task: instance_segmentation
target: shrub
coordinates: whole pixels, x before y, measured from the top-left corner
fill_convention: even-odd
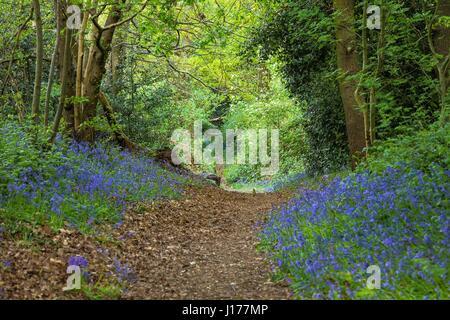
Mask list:
[[[334,24],[331,5],[325,1],[293,1],[289,0],[269,7],[267,14],[255,31],[247,46],[249,53],[253,53],[264,60],[277,59],[286,86],[290,93],[299,103],[301,117],[297,120],[297,133],[300,127],[303,135],[297,134],[294,139],[301,140],[303,147],[294,149],[300,157],[305,171],[310,175],[316,175],[333,172],[348,166],[349,160],[343,108],[338,89],[335,73],[336,67],[335,44],[333,40]]]
[[[265,129],[269,130],[268,135],[270,139],[270,130],[275,129],[279,129],[279,148],[280,166],[279,171],[276,175],[278,177],[303,171],[303,164],[301,155],[305,148],[302,128],[300,123],[302,117],[301,106],[288,96],[288,94],[278,74],[273,70],[274,77],[270,84],[270,88],[265,95],[252,101],[239,101],[232,104],[230,110],[225,118],[224,129]],[[225,175],[228,181],[232,183],[240,181],[254,182],[266,178],[261,176],[261,164],[254,165],[250,164],[243,165],[228,165],[225,171]],[[249,151],[247,147],[246,152],[247,160]],[[269,153],[271,155],[270,147],[268,147]]]
[[[362,169],[368,168],[373,172],[380,172],[384,170],[389,166],[397,167],[406,164],[410,167],[424,171],[428,171],[430,164],[438,164],[449,169],[450,165],[449,149],[450,151],[450,123],[442,127],[433,124],[429,130],[424,130],[414,135],[410,135],[388,140],[374,147],[370,151],[371,155],[368,159],[367,163],[363,164]]]

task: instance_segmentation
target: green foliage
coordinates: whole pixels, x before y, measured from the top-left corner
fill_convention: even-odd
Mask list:
[[[345,126],[341,103],[337,86],[336,58],[335,52],[333,10],[331,1],[302,2],[286,0],[281,2],[267,1],[267,14],[261,21],[259,28],[248,45],[248,50],[263,59],[273,56],[279,59],[283,64],[281,69],[289,90],[300,101],[306,102],[302,109],[303,116],[301,121],[305,134],[306,150],[303,154],[306,171],[313,174],[334,171],[346,165],[348,161],[346,145]],[[435,1],[420,1],[412,3],[401,1],[379,1],[370,2],[383,8],[385,22],[383,32],[378,30],[368,31],[368,52],[369,60],[366,70],[355,77],[360,83],[362,93],[374,88],[376,93],[375,117],[377,138],[383,140],[404,133],[411,133],[425,128],[437,119],[439,109],[438,82],[435,75],[436,62],[429,53],[426,25],[434,8]],[[359,36],[365,26],[362,20],[363,2],[359,2],[354,8]],[[358,41],[358,54],[362,53],[362,42]]]
[[[315,3],[292,1],[284,1],[282,5],[272,7],[262,22],[252,41],[248,45],[249,51],[255,51],[263,59],[267,59],[272,56],[282,61],[281,70],[288,89],[299,102],[302,115],[299,119],[298,125],[302,127],[305,147],[299,151],[304,163],[305,169],[309,174],[317,174],[335,171],[347,165],[348,155],[343,110],[336,82],[332,75],[336,68],[333,37],[334,27],[330,5],[320,1]]]
[[[181,116],[174,110],[175,106],[173,100],[173,89],[167,82],[163,81],[156,82],[146,81],[138,87],[131,89],[131,92],[122,90],[119,95],[112,95],[112,102],[118,115],[119,123],[123,125],[125,133],[133,140],[153,150],[162,149],[168,145],[172,131],[180,122]]]
[[[280,169],[277,176],[303,171],[303,165],[301,155],[304,145],[303,138],[304,134],[300,124],[302,115],[301,109],[288,95],[280,79],[274,71],[272,75],[273,78],[268,91],[263,95],[253,101],[248,102],[244,101],[238,101],[232,105],[225,119],[224,125],[224,129],[267,129],[270,137],[270,130],[275,129],[280,130],[279,134],[280,138]],[[255,181],[262,178],[260,174],[261,164],[255,165],[245,164],[247,165],[231,165],[226,168],[225,175],[228,182],[242,182]]]
[[[379,39],[381,35],[379,30],[368,31],[368,53],[369,59],[366,72],[360,74],[361,87],[367,89],[376,89],[376,110],[377,124],[376,128],[377,138],[383,140],[405,133],[413,133],[417,130],[422,130],[437,119],[439,109],[438,82],[434,74],[436,63],[430,54],[427,42],[427,31],[425,27],[431,11],[435,9],[431,6],[434,1],[411,3],[401,1],[372,1],[371,4],[379,5],[383,8],[385,17],[383,34],[384,38],[381,44]],[[354,9],[357,14],[359,31],[364,27],[362,19],[362,4]]]
[[[381,172],[390,166],[398,167],[406,164],[411,168],[418,169],[425,172],[430,170],[431,167],[436,164],[446,168],[450,168],[450,123],[442,127],[435,124],[427,130],[423,130],[413,135],[405,135],[385,141],[371,148],[369,157],[366,163],[362,164],[360,169],[368,169],[374,172]]]

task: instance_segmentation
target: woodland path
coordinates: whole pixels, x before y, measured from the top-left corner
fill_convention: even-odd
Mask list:
[[[129,265],[134,272],[129,276],[135,279],[121,298],[128,299],[289,299],[289,291],[285,284],[271,282],[270,267],[264,256],[256,251],[257,237],[256,223],[261,221],[272,207],[280,205],[288,199],[288,195],[279,193],[240,193],[223,190],[213,186],[205,186],[188,189],[180,199],[157,202],[150,205],[138,205],[128,212],[120,229],[108,230],[112,238],[85,236],[77,232],[61,231],[49,243],[45,242],[41,248],[28,248],[11,241],[0,243],[2,259],[12,262],[8,273],[0,270],[0,287],[4,287],[3,294],[6,298],[83,298],[79,295],[63,293],[61,289],[67,278],[65,270],[68,257],[77,254],[84,256],[89,262],[89,271],[97,278],[113,269],[113,258]]]

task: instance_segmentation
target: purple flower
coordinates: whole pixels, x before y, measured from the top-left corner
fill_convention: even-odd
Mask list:
[[[75,266],[79,266],[81,268],[87,268],[88,264],[88,263],[87,259],[82,256],[76,255],[78,256],[73,256],[69,257],[68,263],[69,267],[71,265]]]
[[[113,266],[114,264],[114,272],[119,282],[125,282],[132,283],[136,281],[136,275],[132,269],[128,264],[122,264],[118,259],[114,259]]]
[[[385,173],[380,175],[364,172],[333,180],[327,185],[314,190],[299,189],[298,195],[281,208],[273,209],[260,234],[260,239],[264,247],[268,248],[275,264],[284,266],[274,271],[287,278],[291,279],[295,294],[302,298],[326,297],[334,299],[342,296],[352,298],[365,289],[366,270],[369,265],[379,265],[383,273],[383,288],[373,294],[382,298],[383,292],[409,290],[399,283],[411,283],[410,278],[420,282],[420,286],[431,292],[436,286],[435,280],[437,275],[443,279],[448,277],[449,262],[448,255],[449,250],[450,216],[448,212],[448,200],[450,193],[450,177],[441,170],[435,170],[426,174],[417,170],[400,167],[386,169]],[[332,279],[336,286],[327,285],[327,279]],[[436,298],[443,293],[438,290],[433,297]]]

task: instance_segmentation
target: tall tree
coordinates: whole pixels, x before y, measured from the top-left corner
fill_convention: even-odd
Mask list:
[[[96,114],[96,108],[99,100],[100,86],[103,78],[106,72],[106,63],[111,50],[111,46],[116,28],[130,21],[147,6],[148,1],[145,1],[140,10],[126,19],[121,20],[127,0],[115,1],[109,12],[104,26],[101,26],[98,20],[99,15],[102,13],[102,10],[93,15],[91,19],[93,25],[91,33],[91,45],[89,51],[88,60],[83,78],[82,95],[86,102],[83,106],[82,115],[82,122],[91,120]],[[81,133],[81,139],[89,141],[93,141],[95,132],[93,127],[89,126],[85,126]]]
[[[441,124],[448,120],[448,116],[446,108],[447,104],[447,100],[450,82],[450,28],[447,21],[442,20],[445,16],[447,20],[450,15],[450,0],[438,0],[437,2],[435,14],[428,25],[429,45],[433,55],[437,62],[436,67],[439,80],[439,92],[441,108]],[[437,24],[436,32],[432,38],[432,28],[434,24]]]
[[[59,47],[58,50],[58,56],[57,67],[59,71],[59,78],[61,85],[61,96],[63,91],[66,99],[64,100],[62,114],[65,121],[66,131],[73,136],[75,136],[74,121],[74,101],[70,98],[75,96],[75,84],[76,80],[74,52],[72,51],[74,48],[74,32],[67,32],[67,9],[70,3],[66,0],[58,0],[59,4],[57,13],[57,17],[60,28],[65,32],[59,32],[58,37],[59,37],[58,42]],[[69,64],[64,69],[64,61],[66,53],[68,57]],[[66,41],[70,41],[67,45],[70,49],[69,51],[65,51]],[[66,37],[68,33],[71,37]],[[64,83],[65,88],[63,88],[62,83]],[[65,76],[65,81],[62,80]]]
[[[89,50],[89,55],[83,82],[82,96],[88,101],[84,104],[83,109],[82,121],[86,121],[91,120],[96,114],[96,109],[99,96],[101,82],[106,71],[106,63],[115,31],[116,25],[120,20],[122,14],[121,5],[113,5],[106,21],[105,27],[100,26],[97,13],[93,18],[92,16],[93,28],[91,35],[92,44]],[[94,137],[94,128],[90,127],[83,128],[82,139],[89,141],[93,141]]]
[[[69,87],[67,82],[69,75],[68,69],[70,68],[71,63],[70,59],[71,55],[70,44],[71,44],[70,40],[72,36],[72,32],[69,28],[65,28],[65,39],[64,43],[65,45],[62,52],[62,70],[61,75],[62,73],[61,86],[61,91],[58,108],[55,117],[52,129],[52,134],[50,140],[51,143],[53,143],[55,139],[58,132],[60,123],[63,113],[63,111],[67,102],[68,92]]]
[[[60,21],[57,17],[56,22],[56,38],[54,50],[52,56],[49,73],[47,86],[45,103],[44,116],[44,124],[47,128],[49,119],[49,111],[51,95],[54,80],[54,76],[56,65],[56,63],[58,56],[59,41],[60,37],[59,35],[61,31]],[[54,0],[55,12],[55,16],[58,17],[59,7],[59,0]]]
[[[33,0],[33,7],[35,16],[36,38],[36,65],[35,72],[34,87],[32,105],[32,117],[37,124],[39,121],[39,110],[41,91],[42,70],[43,56],[43,41],[42,22],[40,5],[39,0]]]
[[[337,13],[335,22],[336,30],[336,41],[337,64],[341,74],[339,81],[340,92],[344,108],[347,135],[349,147],[352,158],[352,166],[355,167],[356,163],[356,158],[363,155],[363,150],[366,145],[365,137],[364,118],[362,112],[357,110],[358,104],[355,95],[358,85],[356,79],[350,78],[360,71],[356,47],[356,32],[354,28],[354,0],[334,0],[333,5]]]

